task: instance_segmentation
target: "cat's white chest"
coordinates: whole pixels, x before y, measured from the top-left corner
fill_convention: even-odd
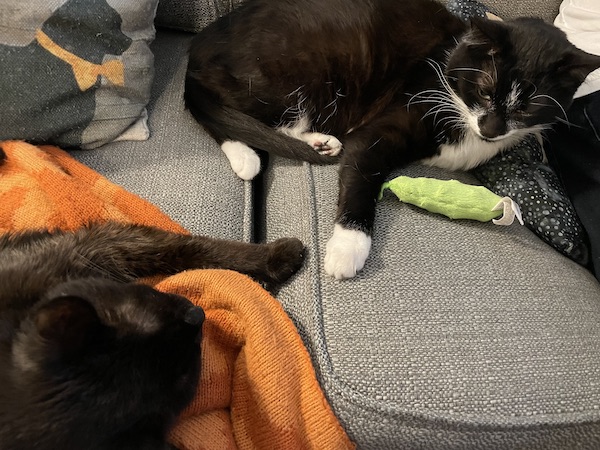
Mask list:
[[[504,149],[514,144],[522,137],[517,135],[519,133],[509,134],[504,138],[496,141],[487,141],[480,138],[472,132],[467,132],[460,142],[453,144],[443,144],[439,146],[439,154],[433,157],[422,160],[424,164],[451,170],[469,170],[487,161]]]

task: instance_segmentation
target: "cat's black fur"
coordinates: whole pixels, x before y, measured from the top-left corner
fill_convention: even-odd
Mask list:
[[[538,19],[524,18],[500,23],[478,19],[467,25],[446,10],[444,6],[432,0],[251,0],[205,29],[192,41],[186,84],[185,100],[190,111],[221,145],[227,141],[239,141],[251,147],[292,158],[321,163],[340,162],[340,188],[336,228],[327,248],[325,271],[338,278],[350,277],[361,269],[368,254],[376,200],[381,183],[393,169],[419,159],[449,169],[467,169],[480,164],[528,134],[541,131],[567,109],[576,90],[590,71],[600,66],[600,59],[573,47],[560,30]],[[340,157],[331,157],[337,153],[320,144],[336,136],[344,147]],[[298,135],[313,147],[288,135],[294,126]],[[322,139],[312,139],[314,132],[323,133]],[[284,126],[284,134],[273,129]]]
[[[166,434],[177,416],[193,397],[199,374],[201,331],[205,313],[183,297],[159,292],[145,285],[131,282],[137,278],[157,274],[170,274],[192,268],[224,268],[243,272],[262,282],[272,285],[285,281],[301,266],[304,249],[298,239],[282,239],[269,244],[251,244],[175,234],[149,227],[106,223],[86,227],[76,232],[28,232],[0,237],[0,450],[72,450],[167,449]]]

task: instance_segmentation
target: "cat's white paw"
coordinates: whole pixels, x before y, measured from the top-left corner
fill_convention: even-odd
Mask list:
[[[321,154],[331,156],[337,156],[342,150],[342,144],[336,137],[329,135],[318,133],[304,133],[302,136],[305,141]]]
[[[324,267],[327,274],[338,279],[350,278],[363,268],[370,251],[371,245],[371,237],[361,231],[344,228],[341,224],[335,224],[333,235],[327,243],[325,261]]]
[[[257,153],[252,149],[243,143],[238,141],[225,141],[220,147],[228,159],[233,170],[238,176],[244,180],[251,180],[260,172],[261,162]]]
[[[301,140],[323,155],[336,156],[342,151],[342,143],[334,136],[316,132],[310,132],[311,124],[307,116],[301,116],[293,124],[277,128],[277,131],[294,138]]]

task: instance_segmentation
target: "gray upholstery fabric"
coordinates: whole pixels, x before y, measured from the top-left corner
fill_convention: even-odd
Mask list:
[[[523,226],[502,227],[470,221],[455,221],[405,205],[389,194],[378,205],[372,252],[364,271],[352,280],[336,281],[323,274],[324,247],[331,234],[337,194],[336,167],[316,167],[275,159],[265,176],[265,239],[291,235],[306,241],[310,251],[308,264],[294,281],[277,295],[300,331],[312,355],[321,382],[333,408],[360,449],[535,449],[600,448],[600,325],[600,286],[591,274],[545,244]],[[402,172],[411,176],[458,177],[461,181],[474,182],[470,176],[414,166]]]
[[[252,237],[252,184],[239,179],[232,171],[226,158],[216,144],[194,120],[184,108],[183,97],[184,76],[187,64],[187,51],[190,35],[161,31],[151,49],[155,52],[156,72],[152,98],[149,107],[149,123],[152,133],[150,140],[143,142],[119,142],[109,144],[97,149],[71,152],[75,157],[115,182],[155,204],[190,231],[215,237],[249,241]]]

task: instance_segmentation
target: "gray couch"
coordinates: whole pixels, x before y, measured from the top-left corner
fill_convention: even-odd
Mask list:
[[[359,449],[383,450],[388,449],[600,449],[600,285],[589,272],[559,254],[523,226],[502,227],[470,221],[454,221],[407,206],[388,195],[378,204],[373,249],[365,269],[354,279],[339,282],[324,275],[322,264],[325,245],[332,230],[337,192],[337,168],[316,166],[271,157],[265,164],[264,174],[251,183],[237,179],[219,148],[183,109],[182,91],[190,33],[159,27],[154,45],[156,78],[149,110],[152,135],[149,141],[113,143],[91,151],[72,152],[79,160],[160,207],[192,232],[239,240],[271,240],[285,235],[301,238],[309,249],[305,268],[277,294],[298,329],[312,357],[319,380],[337,416]],[[161,0],[157,21],[159,25],[197,29],[229,9],[232,2],[200,0]],[[551,22],[558,11],[559,0],[488,1],[502,16],[538,15]],[[400,171],[409,175],[424,175],[476,183],[469,174],[445,172],[415,165]]]

